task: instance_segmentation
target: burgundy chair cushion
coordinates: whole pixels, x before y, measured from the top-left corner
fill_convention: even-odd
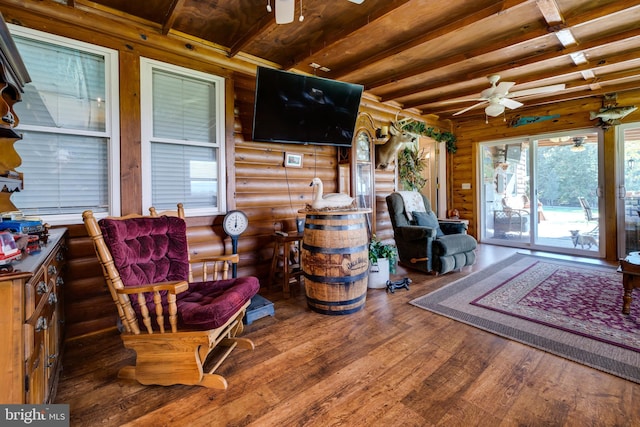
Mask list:
[[[209,282],[198,282],[190,283],[188,292],[178,295],[178,300],[179,326],[200,330],[206,330],[220,327],[230,318],[236,314],[240,308],[258,292],[260,286],[257,278],[252,276]]]
[[[125,286],[143,285],[166,281],[188,280],[189,264],[185,222],[180,217],[155,217],[134,218],[122,220],[103,219],[99,222],[105,241],[110,250],[115,265]],[[190,283],[188,290],[177,295],[178,317],[178,325],[180,329],[206,330],[220,327],[259,291],[259,283],[256,277],[244,277],[235,279]],[[157,323],[155,319],[155,304],[150,292],[146,297],[146,302],[152,321],[153,328],[157,330]],[[167,291],[161,291],[165,328],[169,329]],[[135,294],[131,299],[133,309],[137,312],[141,329],[145,329]]]
[[[99,222],[105,242],[109,248],[116,267],[123,282],[124,286],[131,286],[148,284],[166,281],[188,280],[189,269],[187,240],[186,235],[186,225],[183,219],[176,217],[161,216],[163,217],[146,217],[121,220],[109,219],[103,219]]]

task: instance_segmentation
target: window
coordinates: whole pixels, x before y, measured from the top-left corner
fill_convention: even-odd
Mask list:
[[[226,206],[225,193],[224,130],[224,78],[148,59],[141,58],[141,113],[144,118],[142,128],[143,154],[143,206],[153,206],[159,209],[175,209],[176,203],[182,202],[189,215],[215,214],[223,212]]]
[[[83,210],[91,209],[98,215],[119,215],[119,156],[117,52],[112,50],[16,26],[10,26],[13,38],[32,80],[26,87],[21,102],[15,104],[14,109],[20,120],[18,130],[24,137],[13,145],[23,161],[18,170],[24,174],[24,191],[12,194],[12,202],[26,215],[34,215],[42,217],[52,224],[80,223]]]

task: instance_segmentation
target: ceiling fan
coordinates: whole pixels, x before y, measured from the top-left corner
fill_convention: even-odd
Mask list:
[[[274,0],[275,16],[276,24],[285,24],[293,22],[294,18],[295,4],[295,0]],[[301,22],[304,20],[304,16],[302,14],[302,0],[300,0],[300,5],[301,13],[299,17],[299,21]],[[271,0],[268,0],[267,9],[269,13],[272,11]],[[364,0],[347,0],[356,4],[360,4],[364,2]]]
[[[453,114],[453,116],[457,116],[477,107],[488,104],[485,109],[486,116],[495,117],[505,112],[505,108],[514,109],[525,105],[513,98],[545,93],[551,93],[563,90],[565,89],[565,84],[559,84],[539,87],[513,92],[509,92],[510,88],[515,85],[515,82],[502,82],[498,83],[500,79],[499,75],[495,74],[487,77],[492,87],[483,90],[478,98],[455,100],[450,101],[453,102],[480,101],[469,107],[463,109]]]

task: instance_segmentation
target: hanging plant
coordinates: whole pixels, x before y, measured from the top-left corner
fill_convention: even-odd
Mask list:
[[[407,146],[399,153],[398,160],[398,174],[403,188],[407,190],[414,190],[418,191],[426,185],[427,180],[422,173],[426,169],[425,155],[424,150],[420,150],[415,146]]]
[[[456,143],[457,139],[455,135],[450,132],[442,132],[432,127],[427,127],[424,122],[414,121],[406,123],[403,127],[403,129],[411,133],[420,135],[430,137],[439,142],[445,142],[447,151],[452,154],[457,151]]]

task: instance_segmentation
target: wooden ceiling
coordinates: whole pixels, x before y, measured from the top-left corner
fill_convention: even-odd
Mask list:
[[[478,101],[451,101],[477,98],[482,90],[490,86],[487,76],[497,74],[505,81],[516,82],[509,92],[562,83],[566,85],[566,89],[558,93],[517,98],[528,107],[640,89],[640,0],[372,0],[357,4],[347,0],[295,0],[295,20],[282,26],[275,23],[275,14],[267,11],[268,2],[275,9],[282,0],[58,0],[85,12],[116,16],[118,20],[131,20],[136,25],[149,25],[164,34],[200,39],[220,47],[231,57],[241,54],[260,58],[259,62],[276,67],[364,85],[366,91],[381,100],[422,115],[436,114],[440,119],[450,119],[454,113],[472,105]],[[484,116],[484,107],[478,107],[453,118],[461,119]],[[304,20],[298,21],[301,3]],[[324,69],[315,69],[309,64],[317,64]]]

